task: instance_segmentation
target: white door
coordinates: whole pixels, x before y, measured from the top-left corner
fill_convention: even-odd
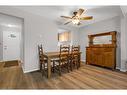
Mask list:
[[[15,60],[19,60],[20,58],[20,32],[8,31],[3,31],[3,60],[6,61]]]

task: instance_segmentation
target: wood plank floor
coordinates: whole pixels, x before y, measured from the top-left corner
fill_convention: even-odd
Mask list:
[[[114,71],[98,67],[89,65],[84,65],[78,70],[74,70],[74,71],[69,73],[65,73],[61,76],[55,75],[53,75],[51,79],[48,79],[44,77],[42,77],[41,73],[38,71],[30,73],[28,73],[24,74],[20,66],[16,66],[7,68],[2,68],[2,66],[4,65],[0,64],[0,89],[127,89],[127,73],[122,73],[118,71]]]

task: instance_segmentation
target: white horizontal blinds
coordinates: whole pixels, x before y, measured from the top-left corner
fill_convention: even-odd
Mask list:
[[[70,41],[70,32],[62,32],[64,33],[59,33],[59,37],[58,35],[59,39],[58,37],[59,41],[59,42],[63,42]]]

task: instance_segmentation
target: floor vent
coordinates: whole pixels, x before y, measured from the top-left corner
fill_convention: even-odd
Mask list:
[[[15,61],[5,61],[4,67],[7,67],[18,66],[18,60],[13,60]]]

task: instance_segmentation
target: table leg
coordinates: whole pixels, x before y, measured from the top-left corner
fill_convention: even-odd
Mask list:
[[[79,68],[81,65],[81,54],[79,54]]]
[[[52,77],[51,76],[51,58],[48,57],[48,78]]]

